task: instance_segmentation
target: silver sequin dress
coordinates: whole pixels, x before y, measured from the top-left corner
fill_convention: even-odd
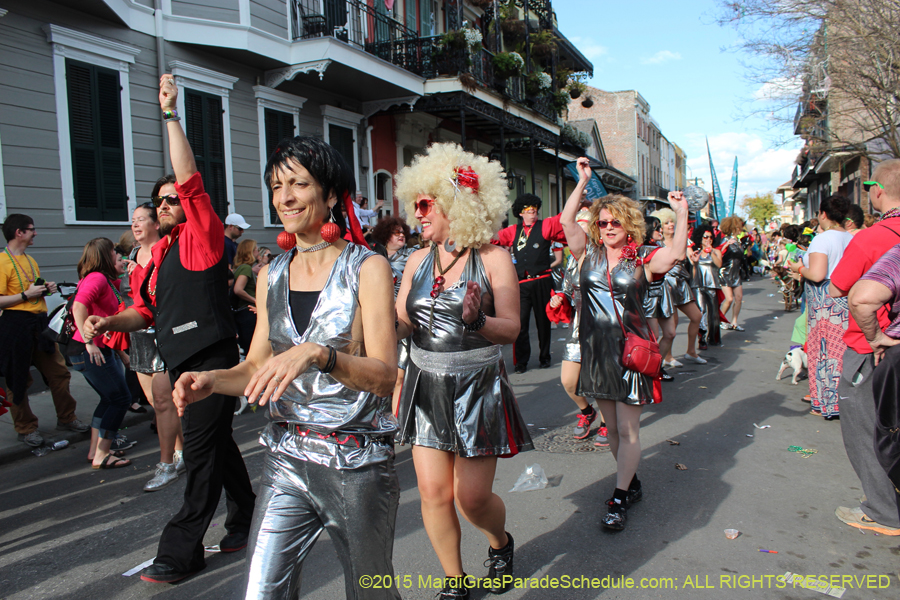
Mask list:
[[[582,310],[580,317],[580,330],[582,366],[576,394],[589,398],[613,400],[632,405],[654,403],[654,379],[623,367],[621,361],[624,344],[624,338],[609,289],[605,249],[589,242],[581,271]],[[638,267],[635,260],[620,260],[611,273],[616,305],[626,330],[649,340],[651,335],[644,313],[643,300],[647,286],[643,267]]]
[[[414,274],[406,304],[406,308],[413,329],[409,363],[405,373],[400,404],[400,442],[457,453],[461,457],[495,456],[507,457],[534,447],[520,413],[506,370],[499,345],[494,344],[479,333],[466,331],[461,317],[467,281],[474,281],[480,285],[483,297],[494,296],[478,250],[470,249],[459,281],[445,289],[434,302],[433,332],[428,330],[432,300],[430,295],[434,279],[434,253],[429,251]]]
[[[661,278],[657,280],[648,282],[646,294],[644,298],[644,313],[647,318],[666,318],[671,317],[675,310],[671,290],[665,278]],[[645,245],[638,248],[638,255],[645,261],[660,246]]]

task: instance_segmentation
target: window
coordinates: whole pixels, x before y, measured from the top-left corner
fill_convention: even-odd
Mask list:
[[[65,224],[128,224],[130,212],[135,205],[134,157],[132,132],[129,69],[141,49],[54,25],[48,25],[43,28],[53,49],[53,68],[60,160],[60,175]]]
[[[328,105],[322,105],[321,109],[323,116],[324,141],[330,144],[344,157],[351,169],[357,185],[357,190],[361,189],[360,185],[358,153],[357,131],[363,115]],[[372,192],[367,192],[366,196],[372,196]]]
[[[169,66],[179,88],[178,109],[187,138],[195,155],[195,160],[206,190],[210,197],[213,209],[223,219],[234,210],[234,185],[230,176],[233,172],[232,162],[229,95],[237,78],[179,61],[171,61]]]
[[[254,86],[253,90],[257,99],[259,131],[260,166],[260,180],[262,195],[262,209],[263,221],[266,227],[276,227],[282,225],[271,201],[271,193],[264,179],[265,166],[269,157],[282,139],[299,135],[299,114],[307,98],[283,92],[264,86]]]

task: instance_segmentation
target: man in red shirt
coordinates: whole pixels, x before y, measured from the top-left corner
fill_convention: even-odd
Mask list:
[[[876,423],[875,401],[871,378],[875,365],[873,350],[852,314],[844,338],[848,347],[843,357],[843,369],[839,389],[843,441],[848,457],[861,483],[867,499],[857,508],[838,507],[835,515],[842,521],[857,528],[873,530],[884,535],[900,535],[900,512],[894,488],[876,456],[873,443]],[[859,232],[845,249],[843,257],[830,277],[829,294],[834,297],[844,297],[883,254],[900,241],[900,159],[881,162],[868,182],[864,182],[872,206],[882,214],[881,220],[871,227]],[[883,307],[876,313],[879,325],[883,331],[891,323],[887,308]]]

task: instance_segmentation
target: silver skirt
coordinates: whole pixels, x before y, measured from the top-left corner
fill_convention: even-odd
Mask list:
[[[156,341],[155,329],[152,327],[146,329],[130,333],[129,351],[130,369],[138,373],[147,374],[152,374],[166,371],[166,366],[159,352]]]
[[[581,363],[581,354],[580,341],[566,343],[562,360],[577,363]]]
[[[666,285],[669,289],[672,300],[672,304],[677,307],[695,301],[693,291],[690,285],[690,280],[680,277],[667,274],[665,278]]]
[[[510,457],[520,452],[533,449],[533,443],[522,418],[505,368],[500,345],[458,352],[432,352],[421,349],[413,343],[410,349],[410,357],[404,381],[400,407],[400,442],[452,452],[466,458],[484,456]]]

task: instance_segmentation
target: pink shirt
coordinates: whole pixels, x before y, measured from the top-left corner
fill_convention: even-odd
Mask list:
[[[87,275],[79,284],[74,301],[83,304],[87,309],[89,315],[97,315],[103,317],[111,316],[117,312],[119,301],[109,282],[108,278],[103,274],[98,272],[94,272]],[[102,336],[94,337],[94,343],[99,347],[107,347]],[[73,336],[74,341],[84,342],[79,330]],[[118,285],[118,279],[114,285]]]

